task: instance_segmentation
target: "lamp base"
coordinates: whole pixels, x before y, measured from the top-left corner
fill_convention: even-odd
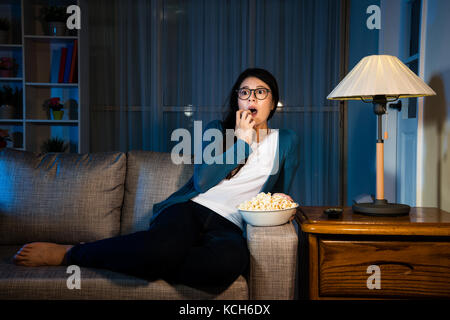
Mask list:
[[[392,216],[390,217],[408,215],[410,210],[410,206],[402,204],[388,203],[387,200],[380,200],[376,199],[373,203],[357,203],[352,206],[353,212],[360,214],[374,216]]]

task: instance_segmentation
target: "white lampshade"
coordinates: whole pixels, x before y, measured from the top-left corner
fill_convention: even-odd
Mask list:
[[[385,55],[372,55],[364,58],[357,64],[328,96],[327,99],[334,100],[359,100],[362,98],[369,100],[378,95],[384,95],[388,98],[404,98],[437,95],[430,87],[395,56]]]

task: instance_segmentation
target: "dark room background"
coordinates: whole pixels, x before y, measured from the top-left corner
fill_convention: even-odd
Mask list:
[[[303,205],[338,205],[341,200],[341,141],[342,127],[339,103],[326,100],[327,96],[340,81],[342,49],[341,1],[331,0],[312,1],[308,0],[235,0],[231,1],[213,0],[116,1],[90,0],[82,12],[89,17],[84,32],[89,44],[89,93],[90,121],[89,146],[90,152],[109,151],[147,150],[169,152],[176,143],[170,140],[172,131],[183,127],[193,132],[193,120],[202,120],[204,125],[212,119],[222,119],[227,96],[237,76],[247,67],[260,67],[269,70],[277,78],[280,90],[280,103],[276,113],[269,123],[271,128],[288,128],[296,131],[301,139],[301,161],[292,188],[292,196]]]
[[[371,106],[359,101],[333,102],[325,99],[343,77],[364,57],[375,54],[395,55],[438,93],[434,98],[402,99],[403,109],[389,109],[382,122],[390,137],[385,142],[384,176],[387,201],[419,206],[448,207],[448,158],[450,124],[447,99],[448,49],[448,0],[124,0],[0,0],[0,18],[11,22],[10,31],[0,31],[0,58],[16,60],[17,70],[3,70],[0,82],[15,91],[0,110],[0,129],[9,131],[12,138],[6,146],[19,150],[40,152],[50,138],[61,138],[68,146],[67,152],[89,152],[143,150],[169,153],[178,141],[170,141],[175,129],[185,128],[193,132],[194,121],[206,122],[223,118],[227,95],[237,76],[247,67],[262,67],[273,73],[279,82],[281,100],[277,112],[268,124],[273,128],[288,128],[296,131],[301,138],[301,160],[293,185],[292,196],[303,205],[350,205],[358,195],[375,193],[375,159],[376,121]],[[81,7],[81,29],[50,37],[39,13],[46,5],[69,6],[75,3]],[[45,104],[52,96],[63,99],[66,112],[57,119]],[[369,28],[367,24],[373,7],[380,9],[380,28]],[[70,53],[63,59],[63,50]]]

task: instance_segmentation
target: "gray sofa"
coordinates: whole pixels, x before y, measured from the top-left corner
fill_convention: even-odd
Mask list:
[[[54,242],[64,244],[87,242],[148,229],[153,204],[163,200],[189,180],[193,171],[193,165],[174,165],[168,153],[145,151],[115,152],[84,154],[38,154],[4,148],[0,153],[0,299],[228,299],[293,299],[295,291],[298,236],[292,223],[274,227],[255,227],[247,225],[246,234],[251,255],[251,263],[248,274],[241,276],[228,288],[208,288],[196,289],[181,285],[171,285],[162,279],[151,282],[130,276],[106,270],[81,267],[81,289],[69,289],[67,283],[70,276],[66,266],[50,267],[28,267],[16,266],[12,261],[13,256],[23,244],[31,242]]]

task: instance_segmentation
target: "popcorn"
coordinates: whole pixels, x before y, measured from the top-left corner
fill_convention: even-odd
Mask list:
[[[252,198],[252,199],[240,204],[238,208],[241,210],[254,211],[264,211],[281,210],[285,209],[294,208],[298,206],[298,204],[280,195],[276,195],[272,196],[270,192],[268,193],[261,192],[257,196]]]

